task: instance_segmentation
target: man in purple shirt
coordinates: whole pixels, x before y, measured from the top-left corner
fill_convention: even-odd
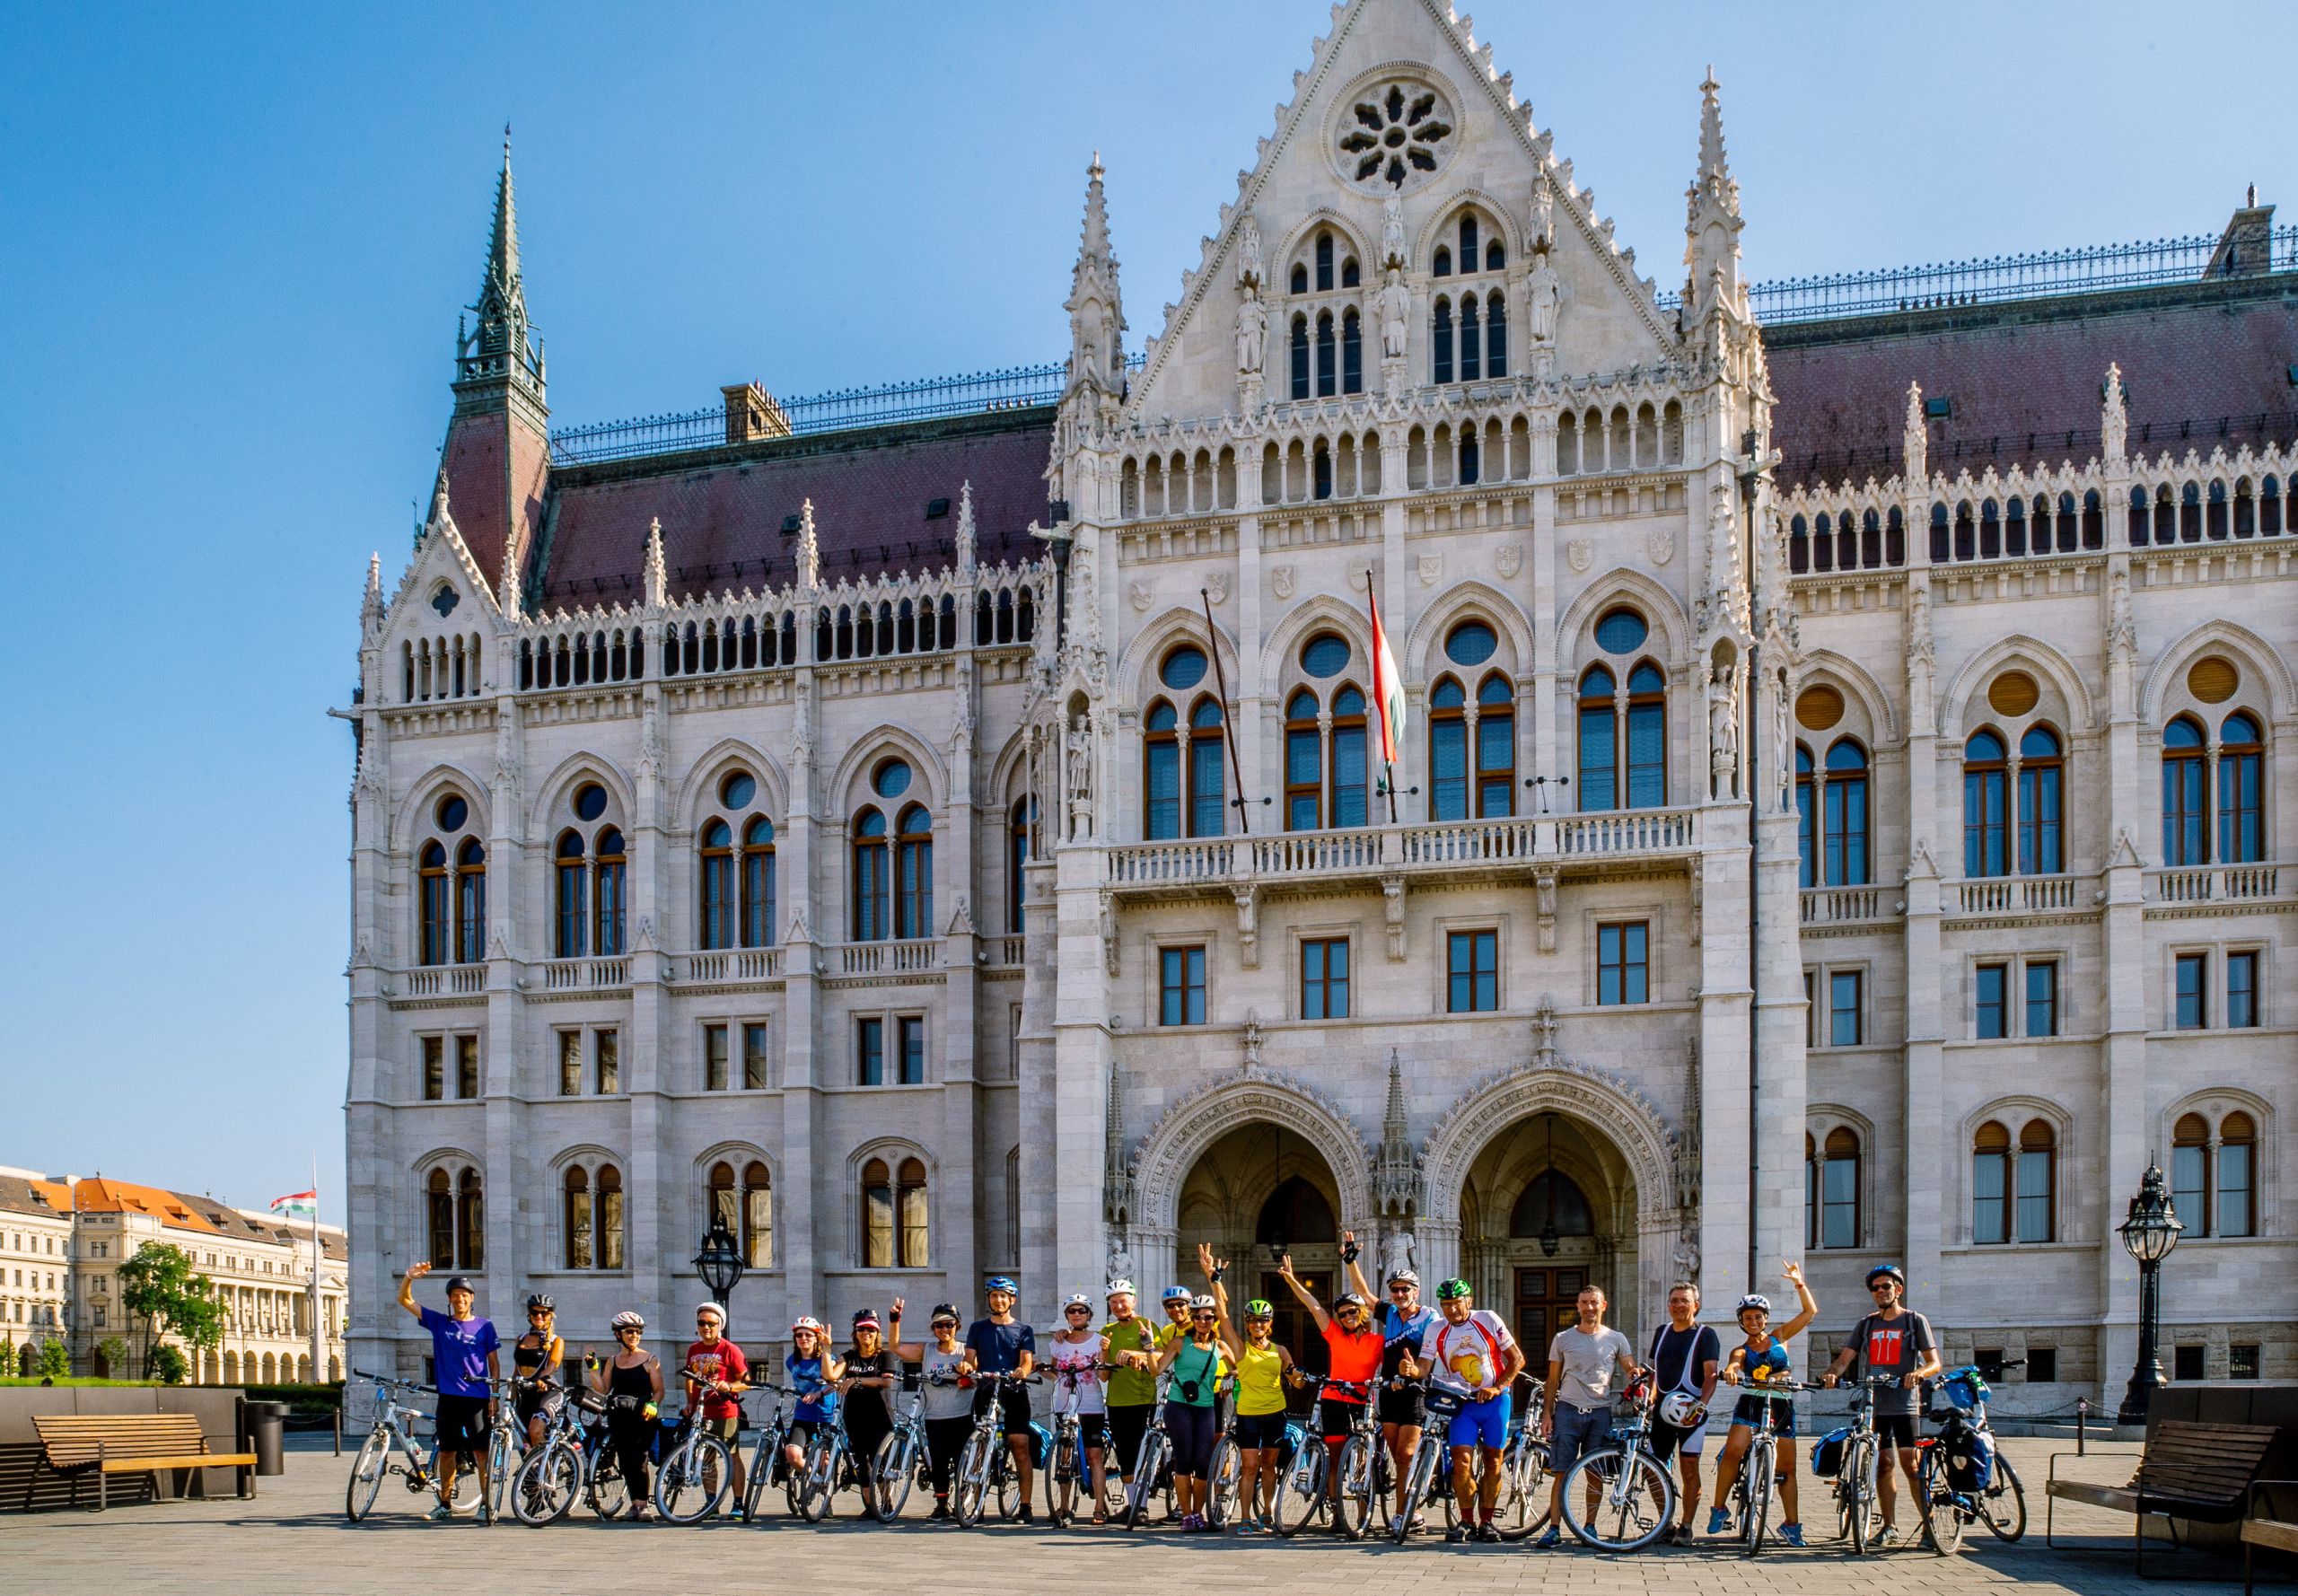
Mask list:
[[[487,1431],[496,1416],[493,1383],[499,1375],[499,1336],[490,1320],[474,1316],[475,1293],[469,1280],[457,1275],[447,1281],[448,1315],[417,1304],[413,1298],[414,1281],[430,1272],[430,1263],[418,1261],[408,1268],[402,1279],[397,1302],[432,1335],[438,1402],[435,1417],[439,1504],[427,1516],[434,1521],[451,1519],[454,1481],[461,1458],[471,1458],[479,1474],[479,1520],[486,1524],[494,1521],[487,1459]]]

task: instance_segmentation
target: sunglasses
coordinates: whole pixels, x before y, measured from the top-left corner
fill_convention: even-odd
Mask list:
[[[955,1330],[958,1327],[958,1321],[951,1320],[932,1320],[930,1328],[936,1330],[944,1329]]]
[[[1890,1291],[1895,1288],[1896,1283],[1888,1281],[1881,1281],[1869,1285],[1870,1293],[1880,1293]]]
[[[529,1318],[533,1319],[548,1319],[553,1316],[552,1311],[548,1310],[537,1309],[529,1311]]]
[[[1412,1294],[1412,1288],[1398,1286],[1390,1288],[1389,1294],[1394,1297],[1406,1297]]]
[[[1077,1316],[1082,1315],[1090,1317],[1091,1311],[1090,1308],[1083,1306],[1073,1306],[1065,1310],[1066,1314],[1071,1316]]]
[[[635,1336],[642,1333],[638,1327],[624,1327],[616,1330],[617,1336]]]

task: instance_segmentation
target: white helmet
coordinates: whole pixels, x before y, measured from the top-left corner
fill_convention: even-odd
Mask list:
[[[1136,1289],[1134,1283],[1129,1279],[1120,1277],[1109,1282],[1104,1296],[1112,1296],[1121,1294],[1135,1294]]]
[[[705,1301],[696,1308],[695,1312],[697,1317],[706,1312],[714,1314],[717,1317],[722,1329],[730,1321],[724,1305],[715,1301]]]
[[[1697,1426],[1706,1417],[1706,1410],[1697,1397],[1688,1392],[1674,1391],[1662,1398],[1659,1407],[1659,1416],[1675,1429],[1688,1430]]]

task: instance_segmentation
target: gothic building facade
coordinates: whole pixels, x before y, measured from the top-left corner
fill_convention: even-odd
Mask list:
[[[1209,1240],[1260,1284],[1281,1252],[1329,1283],[1343,1230],[1541,1331],[1590,1280],[1642,1329],[1675,1277],[1701,1280],[1716,1313],[1802,1258],[1838,1332],[1860,1312],[1866,1265],[1898,1258],[1955,1353],[2023,1356],[2033,1407],[2121,1383],[2135,1346],[2136,1274],[2114,1229],[2150,1158],[2165,1163],[2185,1224],[2164,1310],[2181,1375],[2292,1372],[2298,1304],[2276,1135],[2298,1080],[2278,966],[2298,899],[2298,785],[2291,241],[2253,204],[2189,277],[1795,313],[1742,281],[1741,209],[1713,81],[1685,104],[1691,166],[1680,276],[1661,290],[1465,24],[1433,0],[1350,0],[1333,21],[1151,338],[1131,346],[1098,161],[1091,167],[1057,396],[835,425],[738,384],[711,429],[548,431],[545,368],[529,325],[508,159],[431,508],[395,590],[371,566],[361,624],[348,1107],[357,1365],[417,1366],[394,1277],[414,1260],[474,1275],[498,1317],[544,1289],[579,1339],[627,1305],[677,1336],[714,1215],[747,1252],[733,1331],[770,1344],[795,1314],[975,1297],[985,1272],[1016,1273],[1031,1316],[1118,1273],[1160,1286]]]

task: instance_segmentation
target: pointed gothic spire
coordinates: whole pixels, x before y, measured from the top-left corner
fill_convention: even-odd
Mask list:
[[[1718,84],[1711,67],[1703,81],[1698,166],[1688,192],[1685,307],[1697,311],[1692,320],[1703,320],[1718,307],[1737,310],[1740,287],[1739,235],[1741,229],[1738,186],[1729,172],[1722,123]]]
[[[1927,439],[1923,396],[1919,383],[1911,381],[1908,388],[1903,429],[1903,480],[1910,483],[1923,481],[1927,476]]]
[[[796,554],[796,583],[801,589],[814,590],[820,586],[819,543],[811,498],[803,502]]]
[[[1068,380],[1071,390],[1083,386],[1111,399],[1122,394],[1126,383],[1121,337],[1126,326],[1121,306],[1118,263],[1110,247],[1103,182],[1104,171],[1097,151],[1088,170],[1088,182],[1080,250],[1073,272],[1073,288],[1065,307],[1071,320],[1073,339]]]
[[[2110,364],[2102,389],[2102,455],[2109,460],[2120,460],[2127,454],[2127,420],[2124,390],[2118,364]]]
[[[1713,184],[1733,215],[1738,215],[1738,189],[1729,172],[1720,110],[1719,85],[1710,67],[1701,85],[1703,100],[1701,120],[1698,177],[1702,184]]]
[[[958,570],[960,574],[972,574],[977,566],[976,531],[969,478],[962,484],[958,519],[954,535],[954,549]]]
[[[667,572],[660,519],[655,517],[651,523],[645,548],[644,565],[644,602],[648,609],[660,609],[667,603]]]
[[[539,408],[543,405],[543,366],[524,299],[513,177],[510,160],[509,128],[506,124],[502,165],[498,176],[487,256],[478,300],[469,309],[476,324],[459,322],[457,360],[458,410],[499,408],[506,385]]]
[[[361,609],[363,636],[372,638],[380,628],[385,613],[385,603],[382,592],[380,551],[371,554]]]
[[[502,162],[496,191],[487,275],[490,284],[497,286],[506,294],[519,292],[520,270],[513,180],[511,162],[510,125],[505,123]]]
[[[1374,1160],[1373,1182],[1376,1210],[1383,1215],[1404,1216],[1417,1207],[1418,1162],[1410,1140],[1399,1054],[1393,1047],[1389,1063],[1386,1104],[1381,1140]]]
[[[450,518],[449,473],[446,460],[443,455],[434,484],[434,489],[429,513],[423,525],[426,531],[439,526]]]

